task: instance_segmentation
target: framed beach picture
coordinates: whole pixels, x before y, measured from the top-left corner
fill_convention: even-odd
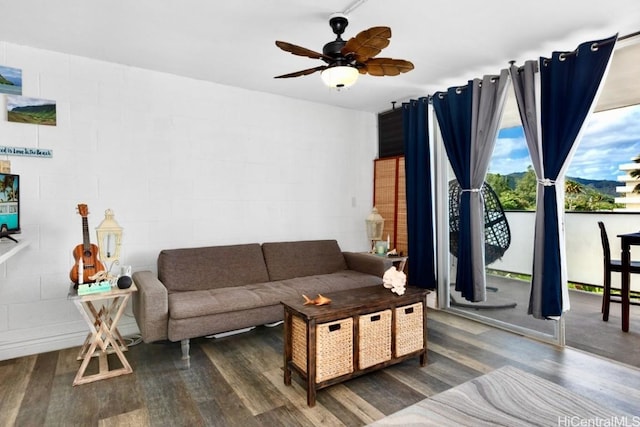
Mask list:
[[[7,95],[7,118],[9,122],[24,123],[56,126],[56,102],[51,100],[32,98],[14,95]]]
[[[15,95],[22,95],[22,70],[20,69],[3,66],[0,65],[0,93]]]

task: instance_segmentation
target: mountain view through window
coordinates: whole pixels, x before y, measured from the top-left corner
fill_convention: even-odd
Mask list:
[[[625,185],[617,178],[625,173],[620,170],[620,165],[632,163],[640,154],[640,104],[592,114],[588,120],[586,128],[567,171],[565,183],[565,209],[570,210],[592,211],[597,210],[611,210],[622,206],[614,204],[614,198],[620,196],[615,188]],[[504,208],[508,210],[535,210],[535,202],[536,180],[524,135],[522,126],[500,129],[487,177],[487,181],[498,195]]]

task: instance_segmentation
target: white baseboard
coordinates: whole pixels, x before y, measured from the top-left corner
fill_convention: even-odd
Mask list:
[[[52,351],[56,351],[68,348],[81,346],[86,338],[88,333],[88,327],[87,330],[63,333],[44,337],[38,337],[26,338],[23,340],[11,342],[4,342],[0,343],[0,361],[38,354]],[[140,333],[137,325],[134,320],[127,322],[123,322],[118,328],[120,332],[124,337]]]

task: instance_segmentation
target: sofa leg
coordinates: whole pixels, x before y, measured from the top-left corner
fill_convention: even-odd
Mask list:
[[[186,369],[190,368],[190,357],[189,353],[190,349],[190,340],[188,339],[183,339],[185,340],[181,340],[182,360]]]

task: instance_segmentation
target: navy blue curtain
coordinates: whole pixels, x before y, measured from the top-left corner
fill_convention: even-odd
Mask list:
[[[446,93],[438,92],[433,96],[433,106],[437,117],[446,151],[455,175],[462,189],[471,190],[471,136],[472,92],[469,87],[449,88]],[[471,267],[472,260],[470,191],[462,191],[459,209],[460,222],[456,274],[456,284],[455,289],[460,292],[465,299],[474,299],[474,286],[473,271]]]
[[[538,182],[533,271],[529,313],[538,318],[549,318],[561,316],[569,307],[565,250],[564,221],[564,175],[581,137],[588,115],[593,111],[599,91],[603,85],[602,80],[608,68],[617,36],[582,44],[573,52],[554,52],[551,58],[539,58],[539,62],[527,61],[523,67],[511,66],[511,73],[519,109]],[[538,83],[540,90],[540,100],[536,100]]]
[[[509,78],[508,73],[505,68],[497,75],[486,75],[481,79],[472,79],[465,87],[449,88],[446,93],[438,92],[433,96],[433,103],[448,158],[461,189],[458,211],[459,218],[456,275],[456,288],[467,301],[477,302],[486,300],[485,247],[485,212],[483,195],[481,191],[489,165],[499,127],[507,92]]]
[[[431,159],[428,119],[428,98],[423,98],[403,104],[403,127],[405,154],[405,169],[408,243],[408,250],[410,258],[408,264],[408,283],[413,286],[431,289],[436,289],[433,207]]]
[[[582,43],[575,52],[568,53],[554,52],[551,59],[540,58],[542,150],[545,178],[554,181],[559,177],[569,155],[577,144],[586,119],[592,110],[601,81],[608,66],[610,58],[617,36],[610,39],[597,42],[597,51],[592,51],[594,42]],[[545,239],[543,269],[542,277],[557,278],[557,280],[543,280],[542,317],[559,316],[562,312],[562,299],[557,284],[561,276],[561,266],[557,239]],[[561,231],[557,213],[558,208],[557,191],[550,191],[549,186],[544,186],[544,198],[545,233],[549,236],[559,236]],[[545,291],[545,283],[550,288]]]

